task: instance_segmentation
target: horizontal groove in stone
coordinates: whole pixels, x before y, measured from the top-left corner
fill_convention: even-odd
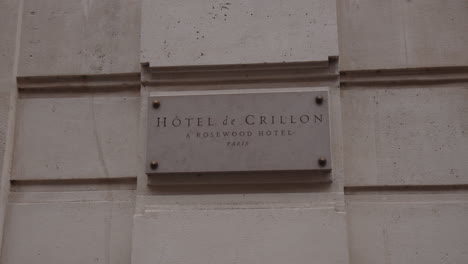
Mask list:
[[[447,193],[460,192],[464,193],[468,192],[468,184],[462,184],[460,185],[392,185],[370,186],[348,186],[344,187],[344,191],[346,195],[374,194],[388,194],[393,193],[397,194],[420,193]]]
[[[140,73],[126,73],[124,74],[87,75],[51,76],[39,76],[17,77],[18,90],[40,90],[63,89],[67,90],[72,89],[117,89],[121,88],[128,89],[140,89]]]
[[[309,62],[299,62],[277,63],[268,63],[246,64],[242,64],[238,65],[234,64],[216,65],[185,66],[156,67],[151,67],[149,68],[151,72],[217,72],[221,72],[225,71],[229,72],[250,71],[266,70],[279,69],[293,69],[316,68],[326,68],[330,65],[330,61],[313,61]]]
[[[238,65],[201,66],[185,67],[161,67],[149,68],[147,74],[143,75],[143,85],[175,85],[212,84],[230,84],[247,83],[270,82],[301,82],[321,80],[337,80],[339,76],[336,69],[336,60],[330,59],[329,61],[264,64]]]
[[[110,178],[106,179],[100,178],[78,179],[67,179],[33,180],[11,180],[11,192],[46,192],[50,191],[54,192],[65,191],[82,191],[105,190],[136,190],[137,177],[129,177],[127,178]]]
[[[251,172],[237,173],[233,172],[229,173],[213,173],[195,174],[191,173],[185,174],[181,173],[155,174],[148,174],[148,185],[159,186],[172,186],[176,185],[180,186],[187,185],[194,187],[194,185],[203,186],[215,185],[226,186],[243,186],[241,191],[245,190],[248,186],[253,184],[257,188],[266,186],[262,185],[274,186],[274,184],[283,184],[283,189],[287,186],[284,184],[327,184],[331,183],[330,173],[326,171],[318,171],[314,172],[308,171],[296,171],[292,172]]]
[[[277,82],[301,82],[324,81],[331,81],[338,80],[338,75],[319,75],[321,76],[312,77],[308,76],[308,77],[301,76],[301,77],[296,76],[284,77],[285,76],[246,79],[223,78],[205,79],[200,79],[182,80],[178,78],[164,80],[152,81],[144,81],[141,83],[145,86],[151,86],[155,85],[162,86],[192,85],[202,85],[225,84],[235,84],[254,83]]]
[[[81,191],[69,190],[71,191],[51,192],[43,192],[35,191],[27,192],[10,192],[8,200],[9,204],[27,204],[50,203],[85,203],[89,205],[95,202],[99,203],[106,202],[133,202],[136,197],[136,190],[101,190]]]
[[[394,84],[406,85],[425,84],[430,84],[432,83],[437,84],[463,82],[468,82],[468,67],[439,67],[437,68],[421,68],[399,69],[377,70],[351,71],[340,73],[340,82],[342,87],[351,86],[389,85]]]

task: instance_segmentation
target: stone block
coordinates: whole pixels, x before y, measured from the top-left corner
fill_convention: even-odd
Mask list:
[[[153,66],[202,65],[235,64],[310,61],[327,61],[329,56],[336,56],[338,52],[336,13],[336,6],[335,1],[308,0],[291,0],[286,3],[280,0],[244,0],[240,1],[176,0],[165,0],[159,1],[143,0],[142,17],[142,33],[141,37],[142,51],[141,62],[148,62]]]
[[[468,258],[468,196],[464,194],[416,194],[394,195],[356,195],[348,196],[347,208],[349,237],[350,259],[352,264],[392,264],[403,263],[426,264],[455,263],[465,263]]]
[[[408,87],[381,87],[344,89],[342,93],[343,127],[345,167],[345,183],[349,186],[395,185],[437,185],[468,184],[468,164],[466,159],[468,152],[468,107],[466,103],[468,99],[468,90],[466,84],[453,84],[442,87],[435,86],[429,87],[412,86]]]
[[[407,51],[407,67],[430,67],[453,66],[468,66],[468,26],[468,2],[465,0],[446,1],[442,0],[421,0],[403,1],[406,5],[403,11],[406,15],[405,21],[407,25],[402,33],[405,34]]]
[[[74,94],[58,95],[54,97],[27,96],[20,99],[18,105],[17,133],[13,179],[30,179],[34,180],[43,179],[100,178],[132,177],[136,175],[137,143],[139,116],[139,99],[138,94],[101,94]]]
[[[320,263],[348,263],[345,223],[345,215],[330,208],[295,208],[207,209],[182,210],[155,210],[135,217],[132,256],[132,264],[161,263],[184,263],[188,264],[203,263],[262,263],[281,264],[285,263],[298,264],[315,262]]]
[[[468,54],[466,50],[468,43],[468,18],[466,14],[468,6],[466,0],[455,0],[451,1],[439,0],[358,0],[339,0],[338,5],[340,41],[340,61],[342,70],[385,69],[396,68],[459,66],[468,66]]]
[[[401,31],[403,24],[400,4],[400,0],[359,0],[355,1],[341,0],[337,0],[340,49],[340,66],[342,70],[351,70],[379,68],[399,68],[405,66],[405,60],[404,37]]]
[[[49,0],[43,1],[25,0],[21,33],[21,45],[19,63],[19,76],[28,76],[72,74],[104,74],[139,71],[139,41],[140,19],[140,0],[132,0],[77,1],[73,0]]]
[[[2,171],[3,165],[4,155],[7,137],[6,139],[8,120],[10,105],[10,94],[6,92],[4,93],[0,93],[0,176]]]
[[[2,32],[0,35],[0,93],[4,92],[8,92],[13,87],[14,73],[14,63],[16,47],[16,37],[18,18],[19,9],[19,5],[20,1],[12,0],[6,0],[0,2],[0,16],[1,20],[0,27],[0,32]]]
[[[2,263],[9,264],[32,263],[47,263],[51,264],[74,263],[108,263],[125,264],[130,263],[130,247],[133,210],[133,203],[122,201],[117,202],[95,201],[80,202],[72,201],[71,202],[15,203],[10,204],[6,221],[4,243],[2,255]]]

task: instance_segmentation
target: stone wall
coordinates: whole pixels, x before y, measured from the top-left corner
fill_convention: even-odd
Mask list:
[[[133,263],[137,264],[156,263],[360,263],[465,263],[468,259],[468,41],[468,1],[464,0],[289,0],[242,0],[233,2],[214,0],[115,0],[93,1],[57,0],[6,0],[0,2],[0,189],[1,263]],[[330,174],[285,172],[195,175],[147,176],[145,172],[147,97],[156,92],[243,89],[290,89],[295,87],[328,88],[330,92],[331,145],[333,169]]]

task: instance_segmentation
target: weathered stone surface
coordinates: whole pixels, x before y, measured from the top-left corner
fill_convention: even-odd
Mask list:
[[[336,56],[338,52],[336,16],[336,1],[306,0],[292,0],[287,2],[266,0],[218,1],[198,0],[165,0],[159,1],[143,0],[142,17],[142,34],[141,38],[142,52],[141,62],[149,62],[153,66],[196,65],[235,64],[274,62],[313,61],[326,61],[329,56]]]
[[[138,117],[139,109],[139,97],[135,94],[67,94],[49,98],[37,97],[27,97],[19,100],[18,108],[17,139],[13,179],[50,179],[130,177],[136,175]]]
[[[358,195],[349,197],[347,209],[348,221],[350,256],[352,264],[383,264],[412,263],[438,264],[443,263],[464,263],[468,258],[468,196],[464,194],[417,194],[397,195]]]
[[[0,1],[0,16],[1,20],[0,25],[0,102],[0,176],[1,178],[4,153],[5,149],[8,117],[10,106],[10,93],[14,87],[14,57],[16,46],[16,36],[19,8],[19,1],[13,0],[7,0],[5,1]]]
[[[1,17],[0,29],[0,93],[7,92],[14,87],[14,82],[13,84],[14,77],[14,58],[16,47],[16,37],[19,8],[19,1],[13,0],[6,0],[0,2],[0,19]]]
[[[348,263],[346,244],[345,215],[330,208],[266,208],[258,209],[165,210],[158,210],[135,216],[134,239],[132,253],[132,264],[162,263],[269,263],[273,264],[293,263],[297,264],[314,262],[321,263]]]
[[[396,68],[419,67],[453,66],[468,65],[468,54],[466,50],[468,43],[468,18],[467,13],[468,5],[466,0],[455,0],[451,1],[439,0],[360,0],[354,1],[338,0],[340,41],[340,60],[342,70],[349,70]]]
[[[11,91],[15,88],[14,77],[14,64],[16,45],[16,36],[19,8],[19,1],[13,0],[6,0],[4,1],[0,1],[0,47],[0,178],[2,175],[2,171],[6,141],[7,128],[9,111],[10,111],[10,97]]]
[[[364,89],[342,90],[343,116],[343,134],[345,142],[344,154],[345,158],[345,181],[347,185],[395,185],[464,184],[468,183],[468,178],[465,172],[468,171],[468,164],[466,160],[468,153],[468,108],[466,102],[468,98],[468,90],[466,85],[452,85],[448,87],[412,87],[400,88],[388,87]]]
[[[8,118],[10,99],[10,94],[8,93],[0,93],[0,176],[2,171],[3,166],[4,154],[6,142],[7,126],[8,122]]]
[[[0,262],[7,264],[34,263],[48,263],[52,264],[73,263],[110,263],[125,264],[130,263],[130,257],[131,231],[133,211],[133,201],[86,201],[85,197],[81,202],[71,201],[59,201],[62,194],[57,192],[53,195],[58,201],[53,202],[27,202],[10,204],[7,219],[3,250]],[[113,197],[110,192],[107,197]]]
[[[443,87],[379,87],[346,89],[342,91],[343,125],[345,168],[346,185],[362,186],[367,185],[395,185],[468,184],[467,170],[468,140],[468,90],[466,84],[454,84]]]
[[[273,263],[348,263],[348,251],[355,264],[446,263],[465,263],[468,258],[468,198],[466,192],[468,181],[468,87],[463,69],[442,69],[444,77],[429,73],[422,80],[406,68],[468,65],[467,0],[339,0],[340,54],[337,47],[336,7],[334,0],[242,0],[229,2],[216,0],[144,0],[142,21],[139,0],[0,0],[0,164],[9,108],[9,92],[15,88],[15,49],[20,49],[19,75],[47,75],[52,86],[30,79],[21,86],[20,94],[14,138],[13,173],[1,263],[126,263]],[[331,158],[333,162],[332,182],[298,183],[285,182],[280,183],[205,185],[197,175],[188,184],[183,177],[173,180],[180,185],[148,185],[145,172],[145,121],[146,95],[155,91],[300,87],[309,81],[317,85],[330,85]],[[143,100],[134,92],[89,92],[93,89],[107,89],[106,85],[123,87],[114,77],[103,82],[97,80],[89,87],[89,74],[138,72],[140,61],[156,66],[236,64],[272,62],[322,61],[284,74],[282,66],[270,71],[245,66],[240,75],[227,68],[209,67],[194,68],[153,69],[151,79],[155,85],[143,86]],[[332,71],[314,71],[313,65],[327,65],[327,56],[340,56],[341,70],[402,68],[389,74],[385,70],[377,77],[340,75],[343,82],[367,82],[367,86],[357,87],[356,83],[338,89]],[[112,191],[102,190],[133,188],[134,180],[100,181],[108,177],[133,177],[138,176],[137,212],[133,214],[133,201],[117,198]],[[343,208],[343,176],[348,186],[379,186],[375,188],[349,188],[347,209]],[[389,83],[404,80],[405,87],[371,84],[376,79]],[[62,80],[50,81],[61,74],[80,76],[70,83]],[[2,178],[0,197],[6,197],[10,179]],[[21,23],[17,25],[18,6],[24,5]],[[77,93],[66,90],[83,87],[89,91]],[[411,188],[389,187],[384,185],[415,185]],[[20,38],[15,37],[16,27],[22,30]],[[320,73],[326,73],[326,80],[320,80]],[[125,87],[135,86],[133,78]],[[140,22],[144,30],[140,40]],[[213,69],[213,79],[206,70]],[[426,185],[456,185],[444,187]]]
[[[15,60],[17,41],[17,30],[18,18],[20,11],[21,1],[11,0],[0,1],[0,237],[3,237],[3,233],[4,220],[6,213],[7,203],[9,190],[8,188],[10,179],[9,170],[10,166],[9,159],[11,156],[11,148],[7,147],[8,137],[7,139],[8,129],[13,132],[13,128],[9,122],[10,110],[13,115],[14,109],[10,99],[15,93]],[[5,163],[5,153],[7,158]],[[2,242],[0,242],[0,247],[2,246]]]
[[[26,76],[72,74],[95,74],[133,72],[139,70],[139,39],[140,17],[140,0],[132,0],[77,1],[73,0],[49,0],[43,1],[25,0],[21,36],[21,44],[19,68],[19,76]]]

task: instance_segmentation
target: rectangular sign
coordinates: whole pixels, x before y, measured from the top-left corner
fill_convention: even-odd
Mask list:
[[[331,170],[329,116],[329,97],[327,88],[289,88],[287,89],[269,89],[177,92],[162,92],[152,93],[149,98],[147,130],[147,173],[192,173],[215,172],[274,171]]]

